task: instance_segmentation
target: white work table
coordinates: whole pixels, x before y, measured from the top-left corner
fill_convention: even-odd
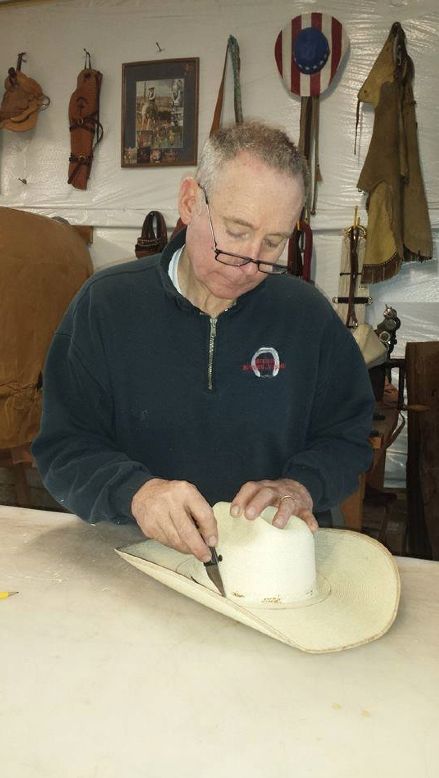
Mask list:
[[[71,515],[0,506],[0,590],[18,590],[20,594],[0,601],[0,769],[1,778],[214,778],[433,778],[439,775],[438,719],[439,711],[439,563],[398,558],[402,584],[401,606],[396,621],[384,638],[364,646],[335,654],[313,655],[300,652],[209,610],[154,581],[120,559],[113,549],[141,538],[136,526],[89,525]]]

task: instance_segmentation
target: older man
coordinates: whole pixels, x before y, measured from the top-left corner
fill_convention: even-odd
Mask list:
[[[287,274],[279,260],[304,202],[304,163],[296,148],[282,131],[255,122],[221,130],[206,142],[196,176],[184,178],[180,188],[179,213],[187,228],[158,256],[120,265],[96,274],[77,295],[53,341],[44,375],[44,410],[40,434],[32,447],[46,486],[58,501],[86,520],[136,521],[147,536],[206,561],[218,537],[212,506],[218,500],[232,501],[232,515],[254,519],[268,504],[278,507],[273,523],[282,529],[293,514],[302,518],[314,531],[318,526],[315,515],[332,507],[357,488],[358,474],[368,468],[371,454],[368,442],[373,404],[368,374],[356,343],[322,295],[314,288]]]

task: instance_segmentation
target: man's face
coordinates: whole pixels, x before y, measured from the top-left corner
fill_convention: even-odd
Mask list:
[[[261,161],[243,152],[236,159],[225,164],[212,191],[208,192],[210,215],[218,248],[225,251],[276,264],[302,211],[304,192],[301,177],[293,178],[274,170]],[[203,286],[214,296],[221,299],[234,299],[259,285],[267,276],[252,263],[239,267],[225,265],[216,260],[208,211],[202,190],[198,188],[196,192],[197,202],[189,220],[186,238],[186,249],[196,281]]]

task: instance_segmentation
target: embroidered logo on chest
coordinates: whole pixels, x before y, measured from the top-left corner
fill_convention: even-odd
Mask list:
[[[272,378],[277,376],[280,370],[285,368],[285,363],[280,361],[279,354],[275,348],[266,346],[261,346],[253,355],[250,362],[242,365],[242,371],[252,371],[257,378]]]

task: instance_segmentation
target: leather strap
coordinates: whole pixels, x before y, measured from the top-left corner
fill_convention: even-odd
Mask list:
[[[78,163],[68,177],[68,183],[71,184],[78,172],[80,168],[84,164],[91,168],[93,157],[93,153],[96,146],[102,139],[103,135],[103,127],[99,120],[99,110],[97,110],[91,114],[79,118],[70,124],[69,129],[71,131],[78,129],[85,130],[91,133],[92,136],[96,135],[95,141],[92,147],[91,153],[88,155],[79,155],[71,154],[69,158],[69,163],[76,162]]]
[[[311,227],[306,221],[301,220],[296,226],[289,241],[288,250],[288,262],[287,266],[289,274],[301,277],[304,281],[311,282],[311,267],[313,243],[313,236]]]
[[[301,102],[300,127],[299,148],[307,160],[310,174],[310,180],[304,207],[304,218],[308,223],[311,215],[315,215],[317,202],[317,191],[318,183],[322,180],[319,157],[319,107],[320,105],[318,96],[302,97]]]
[[[366,315],[366,306],[372,303],[372,299],[369,295],[369,287],[362,282],[362,268],[364,257],[366,234],[365,228],[357,222],[357,210],[356,208],[354,223],[343,231],[343,240],[340,266],[338,295],[331,299],[335,303],[337,312],[344,324],[351,329],[356,329],[359,324],[365,323]]]
[[[228,39],[222,76],[217,99],[214,111],[213,121],[211,126],[210,135],[220,128],[221,121],[221,117],[223,106],[226,70],[228,55],[230,55],[232,65],[234,84],[234,102],[235,122],[238,124],[243,122],[241,99],[240,72],[240,61],[239,46],[237,40],[234,36],[230,35]]]
[[[225,80],[228,57],[229,53],[232,65],[234,84],[234,104],[235,120],[236,124],[242,123],[243,119],[241,99],[240,72],[240,61],[239,46],[237,40],[234,36],[230,35],[227,44],[224,63],[222,76],[210,131],[210,135],[217,131],[221,125],[221,120],[224,98]],[[179,218],[170,238],[172,240],[185,226],[181,219]]]
[[[86,130],[90,132],[94,135],[96,129],[102,129],[101,137],[102,137],[103,129],[101,124],[97,127],[97,111],[92,114],[79,118],[75,121],[69,126],[70,131],[79,128]]]
[[[359,272],[358,252],[359,230],[357,226],[352,226],[349,232],[349,250],[350,274],[348,300],[348,307],[346,321],[346,326],[350,328],[356,328],[358,325],[358,321],[355,309],[355,293],[357,284],[357,280]]]
[[[313,194],[310,214],[315,216],[316,212],[318,185],[322,180],[319,156],[319,127],[320,101],[318,96],[315,96],[311,98],[312,100],[312,139],[314,146],[313,152],[314,160]]]

